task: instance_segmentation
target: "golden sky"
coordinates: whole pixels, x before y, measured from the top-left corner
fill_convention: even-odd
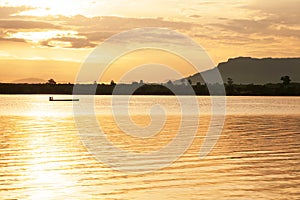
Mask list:
[[[206,50],[216,64],[232,57],[244,56],[261,57],[299,57],[300,51],[300,4],[299,0],[204,0],[142,0],[136,1],[120,0],[5,0],[0,0],[0,82],[9,82],[19,79],[32,77],[46,79],[53,78],[59,82],[74,82],[77,73],[81,64],[97,45],[117,33],[135,28],[152,27],[161,27],[175,30],[188,36],[194,40]],[[175,68],[182,67],[184,76],[194,73],[182,62],[169,62]],[[127,56],[120,65],[133,65],[134,56]],[[167,71],[159,77],[159,81],[175,78],[169,77]],[[132,76],[127,80],[138,81],[144,77],[138,77],[138,72],[136,76]],[[146,51],[145,56],[150,53]],[[165,55],[166,59],[171,57]],[[113,75],[109,78],[114,79]]]

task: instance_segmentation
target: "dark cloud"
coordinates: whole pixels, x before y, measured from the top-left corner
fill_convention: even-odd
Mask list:
[[[70,43],[70,45],[64,47],[67,48],[91,48],[96,46],[98,45],[91,42],[86,38],[82,38],[68,37],[62,37],[60,38],[52,38],[48,40],[44,41],[43,40],[40,44],[43,46],[52,47],[56,47],[50,43],[53,42],[61,42]]]
[[[272,19],[254,20],[247,20],[243,19],[243,20],[236,19],[230,20],[232,19],[227,19],[227,20],[221,23],[217,24],[212,24],[212,26],[217,27],[218,27],[224,30],[246,35],[250,35],[253,34],[263,36],[267,36],[288,37],[292,37],[299,38],[300,40],[300,30],[298,29],[293,29],[293,27],[287,26],[283,24],[278,23]]]
[[[34,31],[38,29],[46,30],[50,29],[55,30],[71,30],[79,32],[75,37],[58,37],[45,41],[41,41],[41,45],[47,46],[51,47],[54,41],[67,42],[71,43],[70,48],[85,48],[94,47],[101,42],[110,37],[121,32],[137,28],[152,27],[169,28],[175,30],[184,30],[182,31],[190,30],[196,27],[200,27],[198,24],[189,22],[171,21],[164,20],[163,18],[134,18],[112,17],[108,16],[100,17],[94,17],[90,18],[80,15],[70,17],[62,16],[48,16],[44,17],[22,16],[24,18],[20,19],[20,17],[8,19],[0,19],[0,30],[12,31],[16,32],[21,30],[23,31]],[[162,35],[159,37],[164,37],[167,39],[173,39],[172,36],[166,36]],[[155,38],[150,39],[155,41]],[[150,35],[145,37],[151,37]]]
[[[0,20],[0,28],[7,29],[60,29],[60,26],[55,25],[51,23],[42,21],[35,21],[17,20]]]
[[[93,32],[81,32],[80,31],[79,36],[83,36],[87,38],[91,41],[94,41],[99,42],[104,40],[112,36],[118,32],[106,31],[95,31]]]
[[[171,21],[167,21],[162,18],[134,18],[112,17],[107,16],[103,17],[97,17],[89,18],[81,15],[77,15],[77,16],[66,18],[62,16],[57,20],[62,20],[60,24],[64,27],[72,27],[72,29],[78,31],[78,36],[83,36],[87,38],[87,40],[98,44],[108,38],[112,36],[121,32],[137,28],[149,27],[153,27],[168,28],[175,30],[190,30],[195,27],[199,27],[201,26],[195,23],[185,22]],[[161,34],[160,38],[165,37],[165,39],[176,39],[169,35],[167,36]],[[153,37],[144,35],[149,38]],[[154,37],[150,40],[155,40]],[[81,45],[78,45],[79,48]]]
[[[1,41],[5,41],[8,42],[6,41],[11,42],[20,42],[25,43],[27,42],[23,39],[15,38],[4,38],[0,37],[0,43]]]
[[[4,42],[2,41],[7,42],[21,42],[25,43],[27,42],[23,39],[17,38],[7,38],[8,34],[7,36],[7,32],[3,31],[0,30],[0,42]]]
[[[253,42],[260,43],[265,43],[271,40],[264,40],[264,38],[275,38],[279,37],[292,38],[300,39],[300,12],[298,11],[300,7],[300,0],[278,0],[274,1],[266,0],[254,0],[245,5],[237,7],[243,9],[247,12],[255,13],[256,17],[251,16],[245,17],[239,19],[238,17],[234,19],[230,18],[220,17],[218,18],[219,22],[213,24],[209,24],[209,26],[216,31],[220,31],[216,35],[220,38],[224,39],[224,43],[228,42],[231,43],[230,41],[223,37],[223,35],[230,35],[234,36],[232,42],[233,43],[241,44],[248,41],[244,41],[243,38],[247,38],[248,40]],[[256,41],[257,38],[261,39],[261,41]],[[251,40],[255,37],[254,41]]]
[[[272,25],[271,23],[265,20],[257,20],[259,21],[251,20],[241,20],[237,19],[231,20],[232,19],[227,19],[224,23],[214,24],[211,25],[216,26],[217,26],[224,29],[224,30],[228,30],[233,31],[238,33],[247,34],[251,34],[255,33],[264,32]]]
[[[193,14],[195,15],[191,15],[188,17],[193,18],[201,18],[203,16],[199,15]]]
[[[266,0],[253,0],[249,5],[245,6],[244,7],[244,8],[252,10],[256,10],[267,16],[268,19],[273,21],[274,22],[282,24],[291,25],[300,25],[300,14],[299,10],[300,6],[300,1],[298,0],[278,0],[274,1]]]
[[[12,31],[13,30],[31,31],[35,29],[48,29],[71,30],[79,32],[77,36],[82,36],[86,37],[88,42],[84,43],[83,39],[79,40],[76,36],[77,40],[72,43],[74,48],[93,46],[92,42],[99,43],[110,37],[115,34],[125,31],[137,28],[150,27],[154,27],[169,28],[175,30],[184,30],[182,31],[190,30],[195,27],[199,27],[200,25],[191,22],[169,21],[165,20],[162,18],[133,18],[113,17],[109,16],[99,17],[91,17],[91,18],[80,15],[70,17],[62,16],[47,16],[43,17],[23,16],[22,20],[17,18],[10,19],[0,20],[0,29],[8,30]],[[46,45],[48,43],[42,42]]]
[[[124,45],[129,45],[142,44],[151,46],[156,43],[156,46],[172,45],[183,46],[187,46],[192,44],[186,44],[187,40],[176,32],[171,31],[167,29],[161,28],[156,29],[148,28],[142,28],[133,32],[127,32],[127,33],[117,37],[118,38],[112,38],[111,42],[119,45],[123,44]]]
[[[194,37],[202,38],[207,39],[213,40],[219,43],[233,45],[248,45],[260,43],[258,44],[268,44],[276,42],[276,39],[272,37],[265,37],[257,38],[253,38],[243,35],[209,35],[199,34],[195,34]]]
[[[255,44],[268,45],[273,44],[278,42],[275,38],[271,37],[267,37],[255,38],[245,36],[241,36],[235,35],[237,36],[223,35],[216,36],[200,35],[197,34],[193,37],[196,37],[204,39],[208,39],[218,43],[219,44],[228,45],[233,46],[231,45],[238,46],[245,46],[243,45],[251,46]]]

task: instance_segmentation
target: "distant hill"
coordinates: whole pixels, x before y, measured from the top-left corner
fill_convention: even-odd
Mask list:
[[[19,79],[12,82],[15,83],[26,83],[33,84],[42,83],[46,83],[47,81],[42,79],[36,78],[26,78],[24,79]]]
[[[260,59],[248,57],[240,57],[236,58],[230,59],[226,62],[220,63],[215,69],[196,74],[186,78],[191,80],[194,85],[198,82],[204,83],[201,74],[209,76],[212,71],[218,69],[220,72],[225,83],[229,77],[233,79],[234,83],[239,84],[256,84],[277,83],[281,82],[280,78],[285,75],[290,76],[292,82],[300,82],[300,58],[266,58]],[[182,80],[179,80],[175,83],[178,83]]]

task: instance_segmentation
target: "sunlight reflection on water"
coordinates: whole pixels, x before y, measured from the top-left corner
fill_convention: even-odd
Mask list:
[[[283,197],[289,199],[296,199],[300,197],[300,151],[300,123],[300,98],[294,97],[229,97],[228,102],[228,114],[224,130],[216,146],[209,156],[200,161],[198,153],[209,123],[209,116],[204,113],[200,121],[200,127],[192,145],[184,155],[169,167],[151,173],[140,175],[129,175],[113,170],[94,159],[81,143],[72,114],[72,102],[48,102],[48,96],[5,96],[0,96],[0,198],[5,199],[152,199],[156,198],[165,199],[279,199]],[[115,124],[109,113],[109,97],[96,97],[96,110],[100,123],[108,137],[115,145],[128,151],[141,152],[155,151],[171,141],[179,124],[179,117],[176,113],[176,104],[172,97],[134,97],[132,104],[132,119],[138,124],[142,126],[149,124],[148,109],[153,103],[161,102],[172,112],[167,117],[167,121],[163,131],[151,138],[145,140],[125,135]],[[209,102],[208,97],[198,97],[202,111],[209,111]],[[154,158],[148,162],[160,162]],[[135,168],[140,163],[131,163]]]

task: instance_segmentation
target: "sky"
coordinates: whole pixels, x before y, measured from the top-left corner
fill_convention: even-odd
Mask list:
[[[209,0],[141,0],[137,1],[121,0],[53,0],[49,1],[41,0],[0,0],[0,82],[11,82],[18,79],[29,78],[40,78],[46,80],[53,78],[59,82],[74,82],[82,64],[96,47],[114,35],[119,33],[137,28],[152,27],[169,28],[189,37],[206,50],[215,65],[234,57],[244,56],[259,57],[299,57],[300,51],[300,14],[298,10],[300,6],[299,0]],[[164,65],[170,65],[175,69],[180,69],[181,76],[187,76],[197,72],[189,66],[187,62],[162,53],[145,51],[128,54],[114,63],[110,73],[100,81],[106,82],[113,78],[117,80],[121,77],[120,71],[129,66],[142,65],[141,58],[147,58],[141,70],[133,72],[126,81],[138,81],[142,79],[148,81],[162,81],[179,78],[173,73],[173,70],[162,69],[158,66],[150,65],[152,59],[160,62]],[[209,68],[213,66],[203,66]]]

